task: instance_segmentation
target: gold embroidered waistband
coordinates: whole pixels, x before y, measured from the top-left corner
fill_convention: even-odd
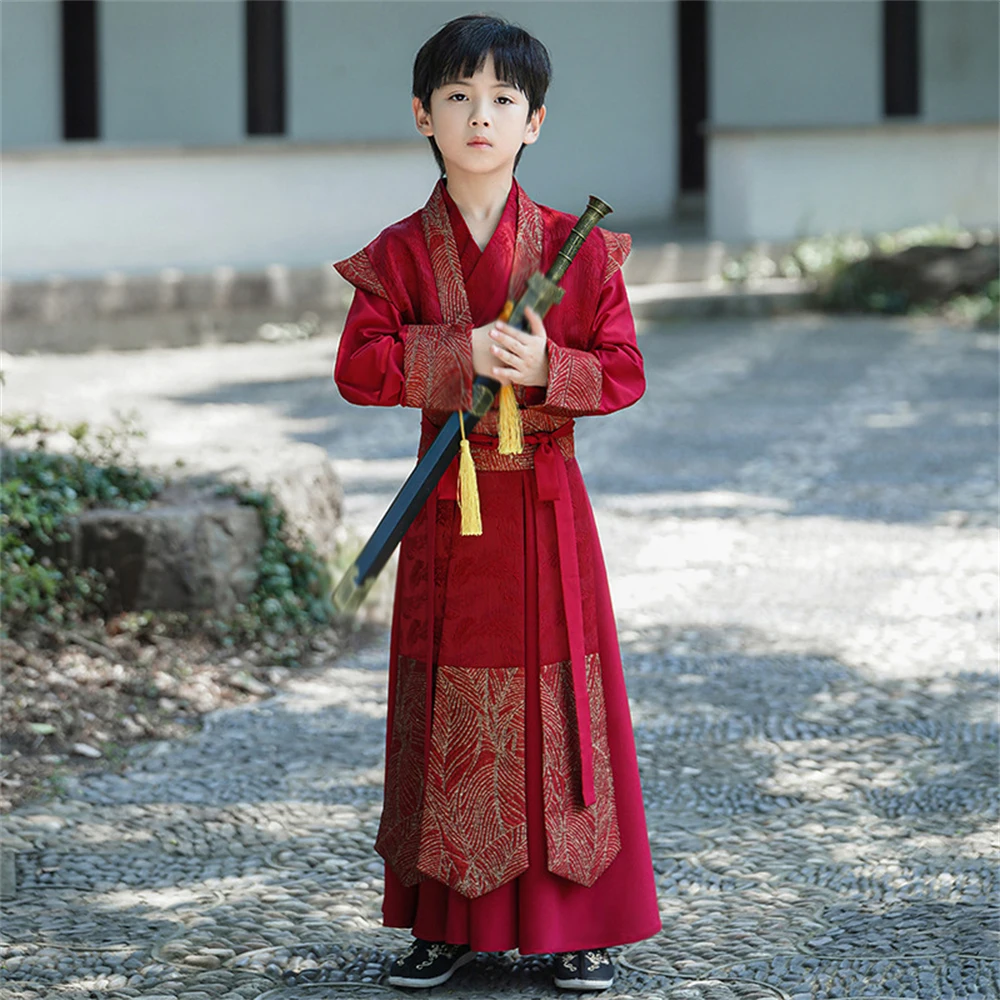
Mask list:
[[[498,452],[499,436],[494,434],[471,433],[467,435],[477,471],[518,471],[534,468],[534,451],[547,440],[551,440],[559,449],[566,461],[575,457],[573,421],[567,420],[556,428],[524,433],[524,449],[521,454],[503,455]],[[440,428],[434,425],[425,417],[422,423],[422,431],[418,457],[422,457],[436,436]]]

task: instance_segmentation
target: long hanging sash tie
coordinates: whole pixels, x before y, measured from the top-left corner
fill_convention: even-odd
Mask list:
[[[588,807],[596,801],[593,767],[593,746],[584,647],[584,624],[576,532],[566,462],[554,439],[572,433],[573,425],[570,421],[551,433],[526,435],[525,442],[537,445],[534,455],[534,468],[539,500],[553,503],[562,591],[570,654],[579,747],[583,804]]]
[[[427,521],[427,557],[426,561],[427,573],[427,644],[425,692],[424,772],[425,779],[429,770],[434,691],[435,631],[435,584],[437,504],[441,488],[440,480],[435,486],[425,504],[425,514]]]

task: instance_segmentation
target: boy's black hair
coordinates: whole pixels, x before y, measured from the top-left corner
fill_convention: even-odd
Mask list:
[[[529,101],[529,116],[542,107],[552,74],[549,55],[544,45],[524,29],[501,18],[484,14],[472,14],[453,19],[423,44],[416,56],[413,69],[413,96],[419,98],[425,110],[430,111],[430,95],[438,87],[473,75],[483,67],[488,54],[492,53],[497,78],[520,89]],[[429,142],[443,177],[445,173],[444,161],[434,138],[430,135]],[[514,160],[515,170],[525,147],[523,143]]]

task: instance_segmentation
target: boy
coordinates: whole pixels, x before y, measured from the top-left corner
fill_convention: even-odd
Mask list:
[[[523,451],[500,454],[496,405],[468,436],[478,476],[482,534],[461,531],[455,459],[401,544],[391,638],[385,800],[376,848],[385,860],[384,925],[412,928],[416,941],[390,970],[390,985],[427,988],[444,982],[480,950],[554,954],[555,985],[578,990],[605,989],[614,981],[607,947],[644,939],[661,930],[633,738],[614,619],[596,526],[573,450],[573,417],[617,410],[638,401],[646,384],[620,268],[630,248],[629,237],[597,229],[588,236],[562,282],[566,297],[544,319],[529,312],[530,334],[497,321],[506,300],[518,299],[531,272],[548,268],[576,219],[532,202],[512,176],[524,148],[539,137],[551,67],[544,46],[527,32],[498,18],[474,14],[451,21],[421,47],[413,68],[413,110],[417,128],[428,140],[443,175],[423,210],[384,230],[368,247],[334,266],[355,288],[333,375],[343,397],[354,403],[422,408],[421,455],[452,411],[469,408],[474,374],[485,374],[513,387],[523,428]]]

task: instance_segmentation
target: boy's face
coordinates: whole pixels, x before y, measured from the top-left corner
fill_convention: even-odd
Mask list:
[[[545,114],[544,106],[530,116],[527,96],[514,86],[496,79],[492,54],[488,54],[482,69],[473,76],[436,88],[430,96],[430,112],[424,109],[419,98],[412,99],[417,129],[425,136],[433,136],[442,155],[449,178],[457,172],[485,174],[507,169],[512,171],[514,160],[523,143],[535,143]]]

